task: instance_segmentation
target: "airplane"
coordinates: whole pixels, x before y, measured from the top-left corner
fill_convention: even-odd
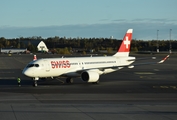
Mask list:
[[[43,58],[39,59],[38,60],[36,56],[34,56],[34,60],[32,61],[23,69],[22,74],[33,79],[34,81],[34,86],[37,86],[37,81],[42,78],[47,78],[52,77],[50,78],[61,77],[66,77],[66,83],[72,83],[73,79],[71,78],[79,77],[84,81],[90,83],[99,83],[99,79],[100,75],[110,73],[121,69],[126,67],[129,68],[135,68],[133,67],[139,64],[132,65],[133,61],[134,63],[136,59],[137,58],[129,56],[131,42],[132,40],[133,29],[128,29],[117,52],[114,55],[110,56],[102,56],[78,57],[64,58],[66,57],[58,58]],[[165,58],[158,62],[148,63],[143,63],[146,64],[154,64],[163,63],[169,56],[168,54]]]

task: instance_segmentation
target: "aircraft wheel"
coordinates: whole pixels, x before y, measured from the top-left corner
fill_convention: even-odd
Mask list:
[[[95,82],[92,82],[92,84],[99,84],[99,80]]]
[[[33,84],[34,87],[37,87],[37,81],[35,80]]]
[[[69,78],[66,79],[66,83],[73,83],[73,79],[69,77]]]

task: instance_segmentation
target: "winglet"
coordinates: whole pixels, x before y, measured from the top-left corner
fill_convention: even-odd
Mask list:
[[[168,55],[160,61],[157,63],[164,63],[162,62],[166,61],[167,57],[168,59],[170,55]]]
[[[34,54],[33,61],[37,60],[36,54],[35,56]]]

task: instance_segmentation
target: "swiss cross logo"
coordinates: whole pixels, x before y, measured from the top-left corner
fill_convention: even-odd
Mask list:
[[[124,44],[126,47],[127,50],[130,44],[130,41],[128,40],[128,36],[126,36],[126,40],[124,40]]]

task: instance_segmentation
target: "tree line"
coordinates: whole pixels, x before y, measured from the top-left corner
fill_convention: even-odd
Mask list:
[[[117,49],[120,45],[122,40],[115,39],[109,38],[79,38],[81,37],[75,38],[70,38],[55,36],[56,37],[43,38],[40,36],[32,36],[34,37],[29,37],[25,38],[21,37],[19,38],[7,39],[3,37],[0,38],[0,48],[26,48],[30,51],[33,52],[37,52],[37,46],[40,41],[44,41],[44,42],[49,49],[50,51],[58,53],[65,53],[69,54],[72,50],[72,52],[77,52],[81,51],[83,52],[87,52],[91,50],[97,52],[102,51],[106,51],[111,53],[112,51],[116,51]],[[132,41],[131,50],[136,52],[139,51],[155,51],[158,49],[157,48],[161,51],[169,51],[170,49],[173,51],[177,51],[177,41],[175,40],[145,40],[139,40],[133,39]]]

